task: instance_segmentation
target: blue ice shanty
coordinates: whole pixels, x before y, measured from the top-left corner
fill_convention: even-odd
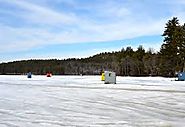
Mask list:
[[[178,74],[178,81],[185,81],[185,72],[181,72],[179,73]]]
[[[32,73],[30,72],[28,73],[27,74],[27,78],[31,78],[32,77]]]

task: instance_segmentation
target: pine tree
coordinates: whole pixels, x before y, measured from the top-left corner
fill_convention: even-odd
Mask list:
[[[166,24],[165,30],[162,36],[164,36],[164,43],[161,47],[160,53],[161,55],[161,67],[160,65],[163,74],[171,76],[174,76],[175,74],[175,72],[182,70],[182,55],[185,53],[182,50],[184,49],[182,45],[183,35],[183,29],[181,25],[180,27],[179,21],[176,16],[173,19],[168,21]]]

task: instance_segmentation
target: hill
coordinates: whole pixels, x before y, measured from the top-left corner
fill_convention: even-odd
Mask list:
[[[131,47],[127,47],[126,50],[122,49],[121,51],[117,52],[107,52],[98,54],[88,58],[78,59],[73,58],[69,59],[59,60],[55,59],[47,60],[27,60],[17,61],[5,63],[0,64],[0,74],[24,74],[30,71],[35,74],[40,75],[46,74],[47,72],[51,72],[56,75],[62,75],[60,74],[71,75],[77,75],[81,74],[88,75],[95,75],[100,74],[105,70],[115,71],[118,75],[140,76],[147,75],[156,75],[160,74],[157,69],[158,62],[158,55],[152,52],[151,50],[146,52],[145,51],[142,46],[139,46],[136,52]]]

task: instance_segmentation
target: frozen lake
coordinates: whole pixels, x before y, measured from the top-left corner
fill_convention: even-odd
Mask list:
[[[185,82],[181,81],[171,81],[175,79],[156,77],[117,77],[117,84],[103,84],[100,76],[54,76],[50,78],[43,76],[35,76],[31,79],[29,79],[25,76],[0,76],[0,127],[46,127],[79,126],[77,127],[86,126],[94,126],[99,127],[103,126],[116,127],[166,127],[185,127]]]

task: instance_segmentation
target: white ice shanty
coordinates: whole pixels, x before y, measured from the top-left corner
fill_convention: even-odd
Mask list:
[[[108,84],[116,84],[116,73],[114,72],[106,71],[104,72],[105,76],[105,82],[103,83]]]

